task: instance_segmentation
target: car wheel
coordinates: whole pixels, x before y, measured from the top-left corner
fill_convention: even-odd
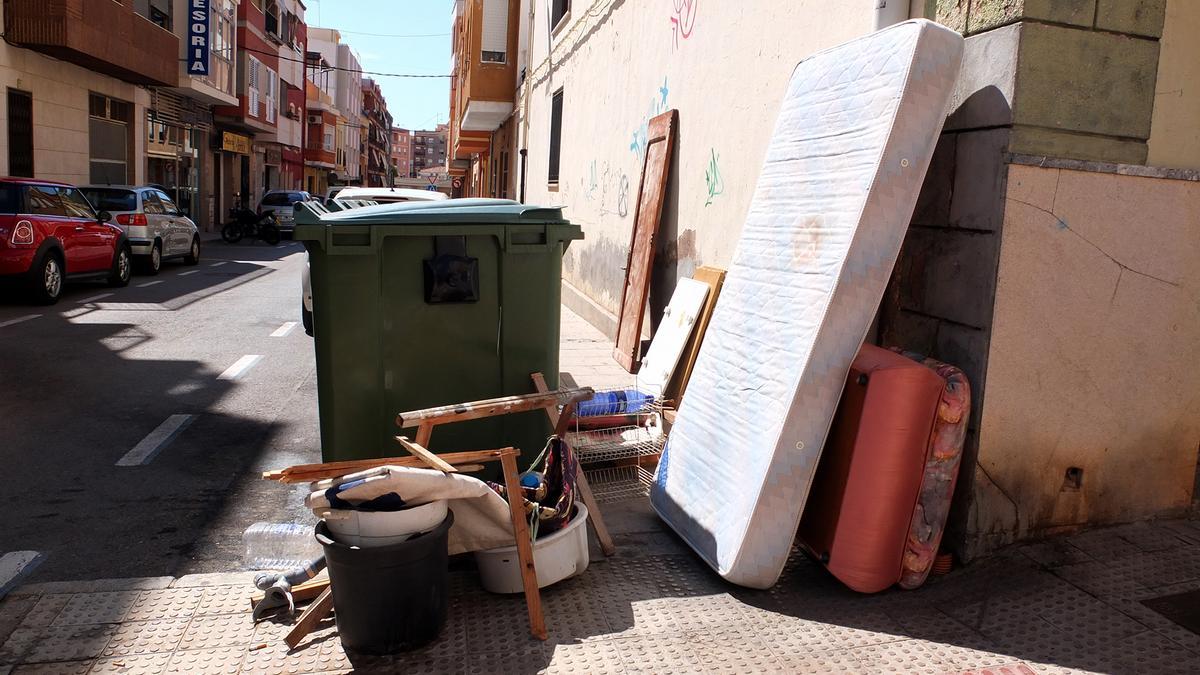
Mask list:
[[[149,275],[157,275],[161,269],[162,263],[162,246],[161,242],[155,242],[152,247],[151,253],[147,257],[143,259],[142,271]]]
[[[311,337],[314,334],[313,329],[313,315],[311,311],[306,308],[302,301],[302,324],[306,334]]]
[[[60,257],[55,252],[47,252],[35,268],[31,279],[34,299],[40,304],[50,305],[56,303],[61,296],[65,280],[65,271]]]
[[[260,237],[268,244],[272,246],[277,245],[280,240],[280,232],[274,225],[264,225],[260,227]]]
[[[130,281],[132,273],[132,257],[130,249],[127,245],[121,245],[117,250],[114,256],[113,264],[108,279],[108,285],[115,287],[123,287],[128,285]]]
[[[197,265],[200,259],[200,241],[198,236],[195,236],[192,241],[189,253],[185,255],[184,260],[185,264],[190,265]]]

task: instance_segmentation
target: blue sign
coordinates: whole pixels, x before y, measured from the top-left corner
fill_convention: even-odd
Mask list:
[[[431,184],[426,186],[427,191],[437,191],[437,187],[435,185]]]
[[[188,0],[188,28],[187,62],[189,75],[205,76],[209,75],[210,57],[210,41],[209,0]]]

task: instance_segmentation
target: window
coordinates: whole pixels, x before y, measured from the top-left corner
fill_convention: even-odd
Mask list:
[[[40,186],[30,186],[28,193],[31,213],[35,215],[54,216],[65,216],[66,214],[56,187]]]
[[[247,114],[251,117],[258,117],[259,111],[259,98],[260,76],[262,68],[261,64],[255,57],[247,56]]]
[[[266,0],[265,9],[265,26],[267,34],[280,37],[280,13],[278,3],[274,0]]]
[[[481,61],[492,63],[505,63],[506,59],[509,16],[508,17],[509,4],[508,0],[484,0],[481,41],[482,49]]]
[[[264,94],[264,100],[266,112],[266,121],[273,124],[277,118],[278,108],[279,104],[277,99],[278,93],[278,77],[276,72],[269,68],[263,67],[262,70],[265,81]]]
[[[67,217],[83,219],[94,220],[98,217],[91,205],[83,195],[76,188],[59,188],[59,194]]]
[[[8,88],[7,97],[8,123],[8,144],[9,176],[33,177],[33,140],[32,117],[32,97],[30,93]]]
[[[561,143],[561,136],[563,105],[563,90],[559,89],[552,97],[550,139],[548,173],[548,181],[553,184],[558,184],[559,178]]]
[[[323,141],[323,149],[328,152],[334,151],[334,129],[332,125],[324,124]]]
[[[570,11],[570,0],[551,0],[551,29],[555,30],[563,19]]]
[[[90,183],[102,184],[125,183],[127,179],[127,159],[129,148],[129,123],[132,118],[132,104],[92,92],[89,96],[89,143]]]
[[[151,190],[146,190],[141,193],[143,202],[142,211],[147,215],[163,215],[165,210],[157,195]]]
[[[508,190],[510,173],[509,164],[509,160],[510,156],[508,150],[502,150],[500,154],[500,182],[498,194],[499,198],[505,199],[509,198]]]
[[[159,200],[166,215],[176,215],[179,213],[179,209],[169,196],[160,190],[155,190],[154,194]]]
[[[129,190],[119,189],[93,188],[87,188],[83,190],[85,196],[95,209],[116,212],[137,210],[137,202],[135,193]]]
[[[20,186],[11,184],[0,184],[0,213],[7,214],[16,214],[22,212],[22,189]]]

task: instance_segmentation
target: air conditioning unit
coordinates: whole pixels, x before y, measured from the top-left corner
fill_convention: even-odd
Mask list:
[[[322,123],[322,119],[320,115],[311,115],[311,114],[307,116],[308,124],[313,125],[318,125]]]

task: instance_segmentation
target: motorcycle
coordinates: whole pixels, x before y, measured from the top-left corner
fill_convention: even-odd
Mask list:
[[[260,214],[246,208],[236,207],[230,209],[230,221],[223,225],[221,232],[222,239],[226,242],[231,244],[236,243],[245,237],[260,239],[270,245],[275,245],[279,243],[280,239],[277,216],[272,212]]]

